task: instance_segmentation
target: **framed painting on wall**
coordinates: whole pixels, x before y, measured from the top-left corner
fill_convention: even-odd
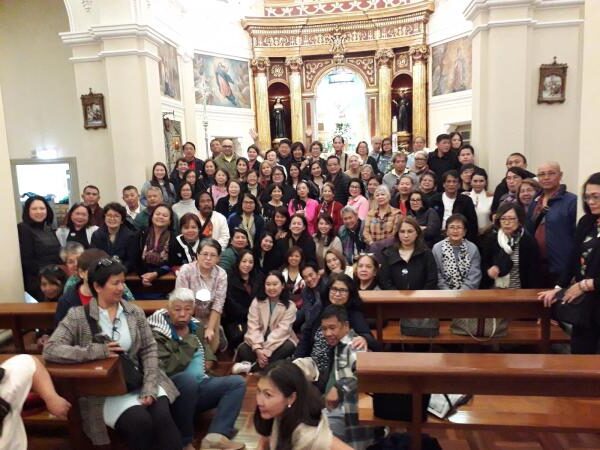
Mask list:
[[[472,78],[472,55],[471,42],[468,36],[451,41],[432,47],[432,96],[443,95],[467,90],[471,90]]]
[[[210,92],[207,98],[207,105],[241,108],[251,108],[250,77],[248,61],[237,60],[228,58],[195,53],[193,62],[194,80],[197,104],[202,104],[201,87],[205,82]]]
[[[160,59],[159,64],[159,71],[161,95],[169,97],[177,100],[181,100],[178,62],[177,51],[175,47],[167,43],[163,43],[158,47],[158,51]]]
[[[566,79],[568,64],[560,64],[556,62],[556,58],[555,56],[552,64],[542,64],[540,67],[540,74],[538,90],[538,103],[563,103],[565,100]]]
[[[84,129],[91,129],[106,128],[106,122],[104,104],[104,98],[103,94],[93,93],[91,87],[88,94],[80,96],[82,105],[84,120]]]
[[[163,117],[163,127],[166,158],[168,168],[171,170],[175,167],[175,163],[178,158],[182,157],[182,150],[181,146],[182,142],[181,131],[181,122],[176,120],[169,119],[168,117]]]

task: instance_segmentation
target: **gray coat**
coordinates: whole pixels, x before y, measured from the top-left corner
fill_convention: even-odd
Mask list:
[[[92,343],[92,333],[86,319],[83,305],[70,309],[65,318],[61,321],[49,340],[43,351],[43,356],[46,361],[63,364],[80,363],[108,358],[109,352],[107,344]],[[165,391],[171,403],[179,394],[173,383],[159,368],[157,353],[157,345],[144,313],[140,308],[129,302],[121,301],[131,336],[132,344],[128,353],[134,361],[140,360],[143,367],[144,377],[144,383],[141,390],[140,397],[151,396],[156,398],[159,384]],[[103,419],[104,397],[91,396],[79,398],[84,431],[94,445],[109,445],[110,441],[107,429]],[[89,302],[90,317],[99,320],[99,308],[96,300]]]

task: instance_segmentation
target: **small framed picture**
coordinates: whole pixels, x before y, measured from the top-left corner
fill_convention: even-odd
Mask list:
[[[104,100],[103,94],[93,93],[90,87],[90,94],[82,95],[81,98],[84,120],[84,128],[88,129],[107,128],[105,117]]]
[[[538,103],[563,103],[565,100],[565,96],[567,69],[568,64],[557,64],[555,56],[553,64],[544,64],[540,66],[540,74],[538,94]]]

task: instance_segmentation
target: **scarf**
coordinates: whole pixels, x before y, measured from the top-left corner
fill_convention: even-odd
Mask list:
[[[159,266],[168,260],[168,250],[171,234],[169,230],[165,230],[161,232],[160,236],[156,239],[154,228],[151,226],[148,233],[142,255],[142,259],[145,263],[157,266]]]
[[[241,216],[241,221],[239,227],[247,232],[250,249],[253,247],[254,239],[256,232],[255,222],[253,214],[248,217],[246,214],[242,213]]]
[[[471,260],[468,253],[466,241],[463,240],[460,246],[458,258],[456,258],[452,244],[451,245],[447,237],[442,243],[441,249],[442,251],[442,262],[444,269],[444,280],[449,287],[454,290],[460,288],[464,279],[467,275],[470,269],[471,264]]]
[[[182,234],[176,237],[177,242],[180,244],[184,251],[187,262],[190,263],[196,261],[197,248],[198,248],[200,240],[199,239],[192,243],[188,243],[184,238]]]
[[[211,238],[213,233],[213,226],[211,221],[212,215],[212,211],[207,217],[203,224],[201,215],[200,218],[201,226],[199,232],[199,236],[204,237]]]
[[[524,233],[524,229],[516,230],[516,232],[511,236],[506,235],[500,228],[497,234],[497,241],[499,246],[508,256],[512,255],[520,240]],[[497,277],[494,281],[494,285],[496,288],[503,289],[508,288],[510,283],[510,272],[505,275],[501,277]]]

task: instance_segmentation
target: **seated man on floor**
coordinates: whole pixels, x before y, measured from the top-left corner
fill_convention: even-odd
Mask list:
[[[195,414],[211,409],[216,408],[216,412],[208,429],[208,433],[201,442],[201,449],[226,449],[237,450],[245,448],[244,444],[229,440],[235,432],[234,425],[241,408],[246,389],[245,379],[236,375],[218,377],[210,375],[206,372],[213,367],[216,357],[205,340],[203,323],[193,317],[195,306],[195,296],[192,290],[185,288],[177,288],[170,294],[167,309],[161,309],[152,314],[148,319],[158,346],[158,356],[161,369],[171,378],[180,393],[172,408],[173,417],[181,433],[185,450],[193,450],[194,424]]]
[[[335,436],[352,446],[356,450],[364,449],[373,443],[376,438],[382,435],[382,427],[363,426],[359,425],[358,416],[358,399],[356,369],[356,351],[351,344],[353,338],[358,335],[350,328],[347,310],[343,306],[331,304],[326,307],[321,316],[321,327],[330,352],[330,365],[325,392],[325,399],[326,407],[324,411],[329,421],[331,429]]]

